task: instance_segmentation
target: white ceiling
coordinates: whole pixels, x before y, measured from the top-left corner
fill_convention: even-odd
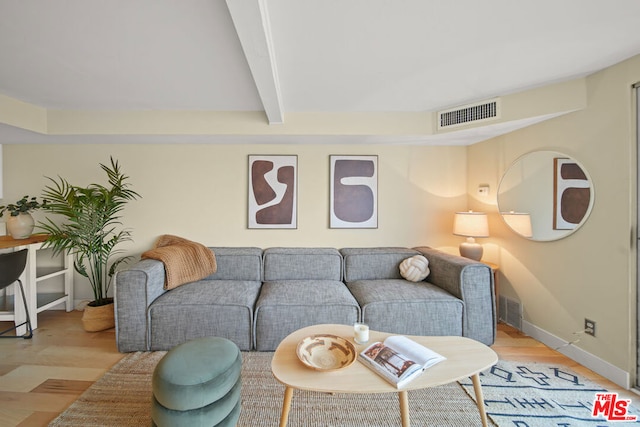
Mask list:
[[[272,127],[285,120],[287,113],[428,112],[585,76],[640,53],[640,0],[547,0],[527,1],[501,0],[223,0],[0,0],[0,94],[49,110],[128,111],[144,110],[263,111]],[[540,121],[541,117],[474,130],[423,138],[426,143],[469,143]],[[0,123],[0,143],[60,141],[65,135],[42,135]],[[334,139],[349,142],[394,142],[393,136],[366,135]],[[125,138],[129,140],[172,142],[175,136]],[[120,142],[124,136],[95,135],[95,142]],[[194,142],[217,142],[219,135],[190,136]],[[270,143],[275,136],[253,136],[247,140]],[[403,136],[396,141],[421,143],[423,139]]]

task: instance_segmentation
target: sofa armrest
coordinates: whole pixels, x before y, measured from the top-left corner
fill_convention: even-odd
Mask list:
[[[463,335],[491,346],[495,340],[496,330],[495,296],[494,289],[494,277],[490,267],[485,264],[459,256],[449,254],[439,250],[428,247],[416,247],[429,261],[430,274],[425,280],[445,290],[460,299],[464,302]]]
[[[144,259],[127,269],[117,272],[114,278],[114,292],[116,331],[116,338],[118,350],[122,352],[145,351],[149,350],[148,343],[149,323],[148,314],[148,308],[154,300],[167,291],[164,290],[165,274],[164,264],[158,260]]]

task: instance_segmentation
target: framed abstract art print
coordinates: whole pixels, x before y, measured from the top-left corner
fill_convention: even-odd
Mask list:
[[[297,228],[297,155],[249,155],[248,202],[248,228],[252,229],[265,228],[274,228],[293,229]]]
[[[378,200],[378,155],[330,155],[330,228],[378,228]]]

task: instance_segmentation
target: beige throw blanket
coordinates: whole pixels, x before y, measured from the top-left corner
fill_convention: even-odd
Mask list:
[[[201,244],[179,237],[171,235],[161,235],[155,244],[153,249],[144,252],[141,256],[142,259],[154,259],[163,262],[165,269],[165,289],[172,289],[181,285],[202,279],[216,272],[217,268],[216,260],[213,251]]]

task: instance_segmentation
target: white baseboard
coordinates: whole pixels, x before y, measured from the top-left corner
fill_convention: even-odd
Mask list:
[[[630,373],[623,370],[584,350],[572,345],[567,345],[568,342],[524,320],[522,322],[522,331],[529,336],[554,349],[573,360],[622,387],[628,390],[631,388],[630,381],[631,377]]]

